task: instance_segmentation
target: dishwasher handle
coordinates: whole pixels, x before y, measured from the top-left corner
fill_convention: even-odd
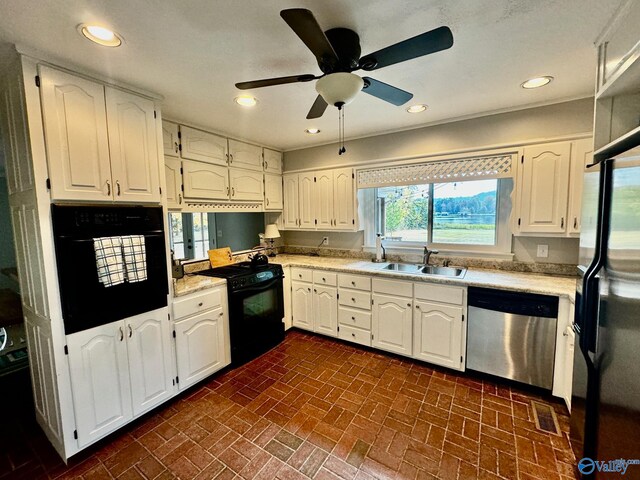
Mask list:
[[[500,312],[534,317],[557,318],[558,314],[558,297],[553,296],[491,289],[476,287],[468,287],[468,306],[473,307]]]

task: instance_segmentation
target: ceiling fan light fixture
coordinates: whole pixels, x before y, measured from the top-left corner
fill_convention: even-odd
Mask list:
[[[525,89],[532,89],[541,87],[546,85],[550,83],[555,77],[549,76],[540,76],[542,77],[537,77],[527,80],[521,84],[521,87]]]
[[[412,114],[416,113],[420,113],[426,111],[428,107],[426,104],[417,104],[411,106],[406,109],[407,112]]]
[[[317,134],[321,132],[321,130],[317,128],[308,128],[303,131],[308,134],[313,135]]]
[[[114,47],[119,47],[122,43],[122,37],[110,29],[97,25],[81,24],[77,26],[78,30],[84,37],[93,42],[103,46]]]
[[[251,107],[255,106],[258,102],[258,100],[254,97],[250,95],[241,95],[236,97],[235,96],[234,101],[239,105],[245,107]]]
[[[329,105],[337,106],[341,107],[350,103],[363,88],[364,82],[362,78],[355,74],[344,72],[337,72],[325,76],[319,79],[316,83],[316,90]]]

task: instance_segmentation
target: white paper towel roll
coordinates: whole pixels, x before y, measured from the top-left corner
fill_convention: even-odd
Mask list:
[[[382,238],[380,234],[378,234],[376,238],[376,260],[381,262],[382,258]]]

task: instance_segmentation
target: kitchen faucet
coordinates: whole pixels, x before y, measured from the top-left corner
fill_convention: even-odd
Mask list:
[[[431,255],[433,254],[437,254],[440,252],[437,250],[429,250],[428,246],[424,246],[423,262],[425,267],[429,265],[429,260]]]

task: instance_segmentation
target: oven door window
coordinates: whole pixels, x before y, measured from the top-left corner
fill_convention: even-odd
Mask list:
[[[249,321],[263,317],[272,317],[277,316],[279,308],[278,291],[276,288],[271,288],[267,290],[257,292],[253,292],[242,299],[242,309],[244,318]]]

